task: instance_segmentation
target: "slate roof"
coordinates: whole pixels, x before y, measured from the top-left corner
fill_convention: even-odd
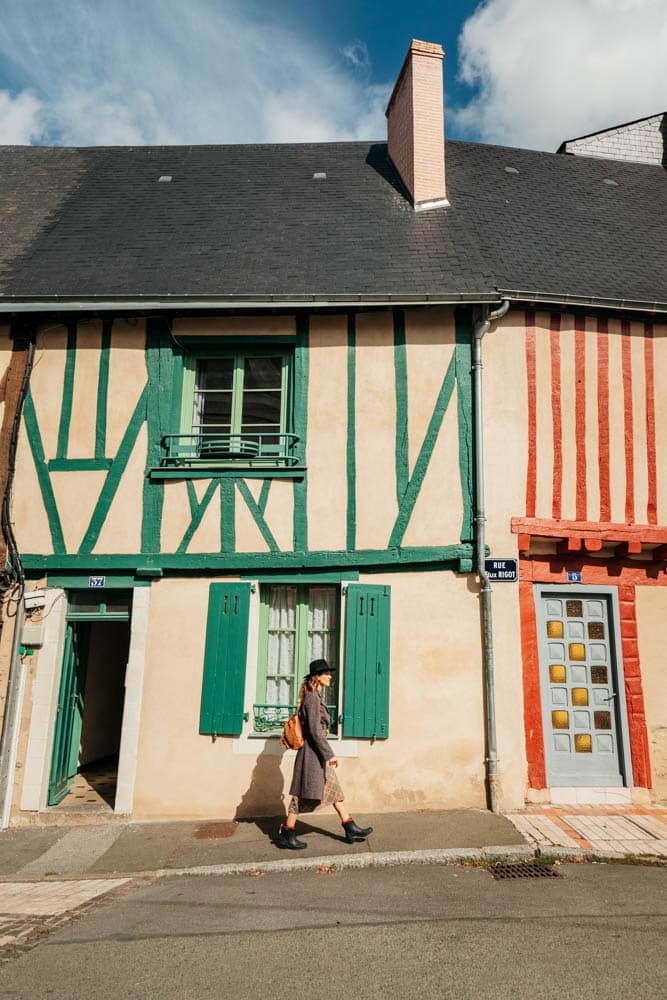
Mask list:
[[[446,157],[447,191],[451,206],[415,214],[388,159],[384,142],[223,146],[78,148],[0,147],[0,302],[31,297],[135,300],[144,297],[235,297],[258,300],[276,297],[311,296],[324,298],[389,296],[494,297],[498,291],[588,298],[667,305],[667,172],[660,167],[478,144],[447,141]],[[326,172],[326,180],[313,180],[317,172]]]

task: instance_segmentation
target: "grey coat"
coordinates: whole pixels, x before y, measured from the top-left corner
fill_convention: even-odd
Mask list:
[[[303,728],[304,746],[298,750],[295,761],[290,793],[304,799],[321,800],[324,792],[325,774],[325,763],[335,755],[324,734],[330,724],[330,713],[318,693],[309,692],[304,699],[299,710],[299,717]]]

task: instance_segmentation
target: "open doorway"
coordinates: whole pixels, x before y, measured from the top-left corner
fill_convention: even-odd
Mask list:
[[[113,810],[115,800],[124,703],[125,677],[130,638],[130,591],[111,591],[106,593],[73,592],[69,594],[65,642],[58,701],[48,796],[48,805],[70,810]]]

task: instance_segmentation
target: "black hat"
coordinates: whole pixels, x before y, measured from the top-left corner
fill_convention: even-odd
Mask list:
[[[327,672],[333,672],[336,670],[330,666],[325,659],[316,659],[309,664],[309,677],[317,676]]]

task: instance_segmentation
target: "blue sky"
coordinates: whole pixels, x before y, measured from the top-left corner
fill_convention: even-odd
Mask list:
[[[0,142],[69,145],[312,141],[383,138],[386,101],[411,37],[440,42],[445,50],[446,129],[448,137],[555,150],[560,140],[665,110],[667,103],[664,68],[667,63],[667,23],[664,0],[414,0],[410,3],[295,0],[0,0]]]

